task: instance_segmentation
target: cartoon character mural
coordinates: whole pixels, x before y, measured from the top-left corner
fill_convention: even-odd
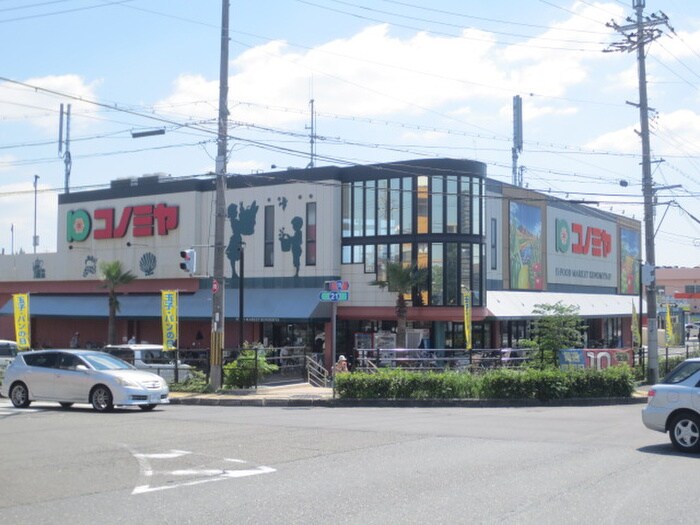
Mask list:
[[[544,285],[542,261],[542,245],[541,241],[542,229],[542,210],[538,207],[516,202],[510,202],[510,289],[526,289],[540,290],[544,289]]]
[[[240,260],[240,250],[243,243],[242,236],[249,236],[254,233],[258,208],[256,201],[254,201],[246,208],[241,201],[239,205],[233,204],[228,205],[227,215],[229,219],[232,233],[226,250],[226,254],[231,264],[232,272],[232,278],[237,278],[236,266],[236,262]]]
[[[291,234],[286,233],[284,228],[280,229],[278,237],[281,249],[284,252],[292,251],[293,263],[295,270],[295,277],[299,276],[300,263],[302,251],[302,234],[303,218],[296,216],[292,218],[291,223],[294,233],[290,235]]]

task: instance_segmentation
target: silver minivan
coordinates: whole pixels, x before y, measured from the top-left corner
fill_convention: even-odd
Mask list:
[[[172,383],[175,379],[175,369],[176,367],[174,351],[164,351],[162,345],[142,343],[143,344],[131,344],[109,345],[105,346],[102,350],[131,364],[138,369],[147,370],[162,377],[167,381]],[[191,367],[178,361],[177,365],[178,373],[178,380],[183,381],[191,377]]]

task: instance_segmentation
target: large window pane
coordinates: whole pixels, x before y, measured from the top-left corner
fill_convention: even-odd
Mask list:
[[[444,276],[443,243],[432,243],[431,260],[431,282],[430,305],[443,305],[443,280]]]
[[[378,181],[377,190],[377,209],[378,235],[388,235],[389,231],[388,223],[389,211],[389,203],[388,182],[385,178]]]
[[[352,233],[351,227],[352,225],[352,219],[351,214],[352,210],[351,205],[351,188],[349,184],[343,183],[341,191],[342,222],[342,237],[350,237]]]
[[[456,177],[451,176],[447,178],[446,187],[445,205],[446,209],[446,227],[445,231],[448,233],[458,233],[458,186]]]
[[[482,293],[482,269],[481,265],[482,251],[482,245],[478,244],[474,244],[472,247],[472,275],[471,286],[473,297],[474,305],[481,305],[483,300]]]
[[[432,205],[431,214],[431,233],[444,233],[444,205],[444,176],[432,176],[432,190],[431,199]]]
[[[413,181],[412,177],[406,177],[402,179],[402,193],[403,197],[402,202],[402,234],[408,234],[412,233],[413,207]]]
[[[429,247],[428,243],[418,243],[416,246],[417,251],[416,258],[416,266],[420,269],[429,269]],[[420,288],[420,293],[414,300],[414,304],[419,305],[428,305],[428,295],[429,281],[430,277],[428,276],[427,280]]]
[[[483,230],[481,224],[481,180],[475,177],[472,184],[472,232],[475,234],[481,235]]]
[[[370,244],[365,246],[365,267],[364,269],[365,273],[376,273],[376,246]]]
[[[454,306],[461,304],[460,298],[461,292],[459,281],[459,248],[458,243],[445,243],[444,271],[444,304]]]
[[[358,246],[353,246],[353,263],[363,263],[364,261],[364,252],[363,248],[365,248],[361,245],[356,245]]]
[[[461,267],[460,276],[461,281],[460,284],[460,288],[463,287],[467,289],[471,290],[471,264],[472,260],[471,253],[471,244],[463,243],[461,246],[461,250],[460,263]]]
[[[316,216],[316,202],[311,203],[307,203],[306,208],[306,265],[311,266],[316,265],[316,237],[317,233]]]
[[[417,206],[416,214],[417,218],[417,233],[428,233],[428,209],[429,205],[428,196],[428,177],[424,176],[417,176],[417,186],[416,190]]]
[[[394,235],[400,233],[401,203],[401,198],[400,179],[390,179],[390,229],[389,234]]]
[[[463,177],[461,180],[460,205],[461,223],[461,229],[460,233],[467,234],[472,234],[472,202],[470,193],[471,191],[471,185],[470,183],[471,179],[467,177]]]
[[[387,277],[386,270],[388,259],[388,248],[386,244],[382,244],[377,246],[377,281],[386,281]]]
[[[364,205],[363,201],[364,193],[363,182],[353,182],[353,236],[359,237],[364,235]]]
[[[365,226],[365,235],[370,236],[376,235],[376,181],[366,181],[365,190],[365,211],[366,215]]]

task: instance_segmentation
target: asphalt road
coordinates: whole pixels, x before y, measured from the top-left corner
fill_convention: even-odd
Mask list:
[[[516,523],[520,524],[605,523],[697,523],[697,488],[700,484],[700,457],[675,454],[666,436],[644,429],[640,417],[641,405],[590,407],[485,408],[307,408],[168,406],[146,414],[134,408],[101,415],[84,406],[65,411],[49,404],[33,404],[30,410],[15,410],[5,398],[0,401],[0,524],[289,524]]]

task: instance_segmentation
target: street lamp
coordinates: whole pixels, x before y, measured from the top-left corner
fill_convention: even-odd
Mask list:
[[[37,192],[38,182],[39,176],[34,174],[34,184],[33,182],[34,190],[34,224],[33,247],[33,253],[36,254],[37,247],[39,243],[39,240],[37,234]]]

